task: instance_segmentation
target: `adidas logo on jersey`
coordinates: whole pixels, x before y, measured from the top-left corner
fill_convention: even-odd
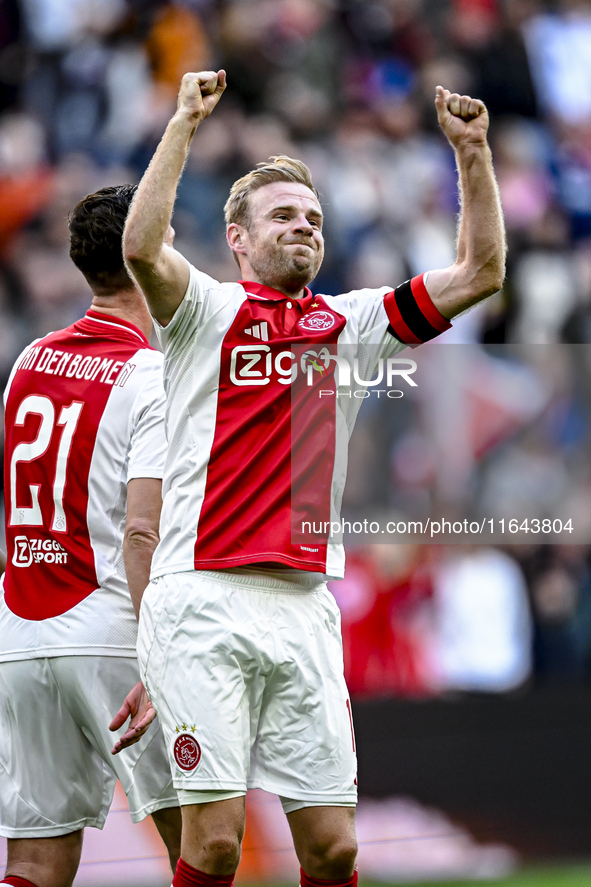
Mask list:
[[[250,328],[245,329],[245,334],[247,334],[263,341],[269,341],[268,328],[268,322],[262,322],[259,324],[254,325]]]

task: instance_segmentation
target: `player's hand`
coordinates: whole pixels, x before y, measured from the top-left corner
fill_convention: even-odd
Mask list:
[[[435,103],[439,123],[449,141],[455,149],[465,145],[486,145],[486,137],[489,124],[488,112],[483,102],[465,95],[461,96],[437,85]]]
[[[142,683],[138,682],[126,697],[122,706],[113,719],[109,727],[112,732],[119,729],[130,716],[129,728],[117,741],[112,750],[113,755],[134,744],[142,737],[156,717],[156,713]]]
[[[194,73],[188,73],[183,76],[178,97],[177,112],[185,114],[197,124],[210,115],[217,104],[226,87],[226,74],[223,69],[217,72],[209,71]]]

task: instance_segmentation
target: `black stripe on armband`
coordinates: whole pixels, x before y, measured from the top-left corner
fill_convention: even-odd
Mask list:
[[[402,318],[413,334],[423,342],[430,340],[439,335],[441,331],[432,326],[422,313],[413,295],[410,280],[395,288],[395,300]]]
[[[389,324],[386,332],[403,344],[405,344],[401,338],[397,335],[394,329],[391,324]]]

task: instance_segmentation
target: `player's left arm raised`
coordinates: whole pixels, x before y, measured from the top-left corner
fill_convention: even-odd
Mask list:
[[[487,136],[489,121],[487,109],[480,100],[452,93],[438,85],[435,102],[439,123],[455,152],[458,174],[461,209],[458,236],[456,262],[448,268],[430,271],[426,283],[427,290],[437,308],[444,317],[449,319],[499,290],[504,280],[506,246],[502,211]]]

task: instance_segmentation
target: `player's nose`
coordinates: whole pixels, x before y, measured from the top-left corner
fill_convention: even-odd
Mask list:
[[[314,228],[303,213],[294,219],[294,231],[297,233],[301,233],[309,235],[313,234]]]

